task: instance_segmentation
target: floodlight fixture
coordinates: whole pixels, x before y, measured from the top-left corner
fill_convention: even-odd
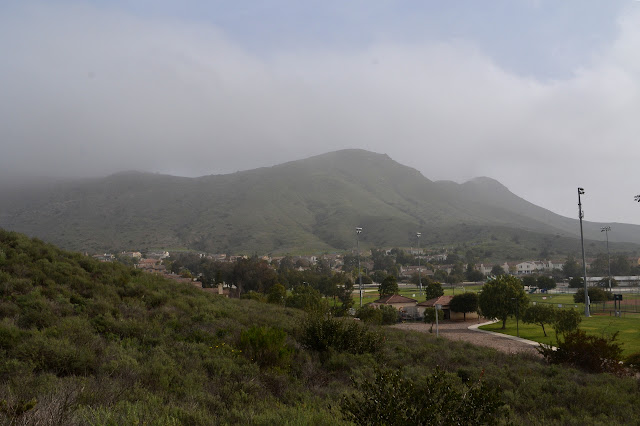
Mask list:
[[[636,195],[635,197],[634,195],[634,199],[636,202],[640,202],[640,195]]]
[[[578,188],[578,192],[579,194],[583,194],[585,193],[583,188],[579,187]]]

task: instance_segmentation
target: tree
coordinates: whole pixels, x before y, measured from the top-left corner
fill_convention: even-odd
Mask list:
[[[554,279],[550,277],[541,275],[537,277],[536,283],[539,288],[548,290],[556,288],[557,285]]]
[[[428,332],[432,332],[433,324],[435,323],[436,319],[436,309],[433,307],[429,307],[425,308],[423,321],[428,324],[432,324]],[[441,309],[437,311],[438,313],[438,321],[440,321],[444,319],[444,313]]]
[[[344,283],[342,287],[339,286],[337,292],[337,296],[340,301],[342,305],[339,313],[343,315],[347,313],[354,305],[353,293],[354,285],[353,281],[350,279],[345,279]]]
[[[520,311],[524,311],[528,304],[528,298],[525,293],[522,286],[522,282],[516,277],[503,275],[495,278],[485,283],[479,296],[479,307],[484,317],[491,318],[495,318],[502,321],[502,329],[506,329],[506,321],[508,317],[515,314],[517,305]]]
[[[483,280],[484,278],[484,274],[475,268],[473,264],[471,263],[470,263],[467,265],[467,269],[465,274],[467,281],[475,282],[479,282]]]
[[[286,296],[286,290],[284,286],[278,283],[274,285],[269,289],[268,294],[267,302],[272,304],[283,305],[285,304]]]
[[[569,287],[572,288],[581,288],[584,286],[584,282],[583,278],[579,276],[574,276],[569,282]]]
[[[493,266],[491,270],[491,275],[496,276],[505,274],[505,272],[502,266],[497,264]]]
[[[611,266],[611,271],[612,275],[617,276],[624,276],[629,275],[630,269],[631,271],[631,266],[627,257],[627,256],[621,254],[612,259]]]
[[[396,294],[398,293],[398,286],[396,277],[392,275],[388,275],[382,282],[379,286],[379,291],[380,297]]]
[[[537,324],[541,326],[543,331],[544,336],[547,337],[545,328],[545,324],[551,324],[555,321],[556,312],[555,308],[551,305],[547,304],[538,304],[527,307],[522,316],[523,322],[529,324]]]
[[[599,287],[589,287],[588,290],[589,299],[591,303],[599,302],[603,302],[612,299],[612,294]],[[573,297],[575,303],[583,303],[585,299],[584,294],[584,289],[582,288],[575,293]]]
[[[580,276],[582,272],[580,266],[573,256],[569,255],[566,260],[564,264],[562,269],[564,274],[566,278]]]
[[[609,265],[609,259],[607,253],[599,253],[594,261],[591,262],[589,269],[590,273],[597,276],[608,275]]]
[[[308,285],[298,285],[292,290],[292,294],[286,298],[286,306],[301,309],[310,312],[326,311],[326,307],[325,303],[320,293],[315,289]]]
[[[478,297],[477,293],[471,292],[467,292],[460,294],[456,295],[451,299],[450,303],[450,307],[451,311],[463,313],[465,322],[466,320],[466,313],[472,312],[476,312],[478,308]]]
[[[426,299],[428,300],[439,297],[443,295],[444,295],[444,291],[440,282],[434,281],[435,282],[430,282],[426,287],[425,291],[426,295]]]
[[[434,273],[433,278],[434,280],[439,281],[446,281],[448,274],[446,271],[446,270],[441,269],[437,269]]]
[[[523,284],[523,285],[529,287],[533,287],[537,286],[537,275],[526,275],[521,279]]]
[[[609,288],[610,284],[612,288],[618,286],[618,281],[613,278],[608,277],[604,277],[598,282],[598,286],[604,288]]]
[[[372,280],[376,283],[380,283],[383,281],[387,274],[384,271],[380,270],[375,270],[371,275]]]
[[[559,334],[563,335],[573,332],[577,330],[579,325],[582,320],[582,316],[579,312],[572,308],[573,309],[560,309],[556,311],[555,317],[553,322],[553,326],[555,330],[556,336],[557,338]]]

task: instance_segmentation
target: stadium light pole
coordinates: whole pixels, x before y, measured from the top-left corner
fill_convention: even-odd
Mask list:
[[[362,227],[356,227],[357,252],[358,260],[358,267],[359,285],[360,307],[364,306],[363,305],[363,295],[362,280],[360,264],[359,240],[359,236],[362,231]]]
[[[416,234],[418,246],[418,264],[419,284],[420,294],[422,297],[423,293],[423,290],[421,280],[420,258],[420,240],[421,234],[422,233],[418,232]]]
[[[601,232],[605,232],[606,236],[606,240],[608,259],[608,273],[609,289],[610,293],[612,289],[611,284],[611,280],[610,259],[610,255],[608,237],[608,232],[612,230],[610,226],[606,226],[601,228]]]
[[[585,317],[590,317],[589,306],[589,300],[587,282],[586,264],[584,247],[583,228],[583,222],[584,212],[582,211],[581,198],[580,196],[584,194],[584,189],[578,186],[578,195],[579,203],[578,201],[579,211],[580,228],[581,236],[581,243],[583,266],[584,292],[585,296]]]

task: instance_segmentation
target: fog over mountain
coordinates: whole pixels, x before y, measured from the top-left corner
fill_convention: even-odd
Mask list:
[[[275,166],[228,174],[191,178],[136,172],[123,172],[105,178],[29,183],[5,189],[0,195],[4,201],[0,210],[0,227],[27,233],[70,249],[95,251],[160,248],[185,248],[215,252],[271,253],[339,251],[350,249],[354,246],[354,227],[364,227],[361,241],[364,247],[410,246],[415,244],[415,232],[423,232],[422,245],[433,247],[482,244],[492,245],[486,250],[534,257],[561,256],[579,250],[579,229],[577,220],[560,216],[517,197],[499,182],[489,178],[477,178],[463,184],[447,181],[431,181],[415,169],[399,164],[386,155],[362,150],[343,150]],[[638,247],[623,242],[640,244],[640,226],[615,224],[609,239],[631,250]],[[585,222],[586,238],[598,241],[589,247],[591,255],[604,248],[600,233],[601,223]]]

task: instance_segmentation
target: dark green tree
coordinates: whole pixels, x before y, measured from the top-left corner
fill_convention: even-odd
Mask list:
[[[564,264],[562,269],[565,277],[567,278],[580,276],[582,273],[581,267],[572,255],[569,255],[566,260]]]
[[[439,297],[443,295],[444,295],[444,291],[440,282],[434,281],[428,284],[425,289],[426,296],[426,300],[428,300]]]
[[[284,286],[280,284],[275,284],[269,289],[268,294],[267,302],[270,303],[280,305],[284,305],[286,300],[286,290]]]
[[[479,282],[483,280],[484,280],[484,274],[475,268],[475,264],[469,263],[466,270],[465,275],[467,281],[474,282]]]
[[[380,297],[396,294],[398,293],[398,286],[396,277],[392,275],[388,275],[382,282],[378,287],[379,291]]]
[[[569,287],[572,288],[583,288],[584,286],[584,282],[583,277],[578,276],[574,276],[576,277],[571,278],[569,282]]]
[[[553,324],[554,329],[557,337],[560,335],[571,333],[577,330],[579,325],[582,320],[582,316],[579,312],[572,308],[573,309],[558,309],[555,313]]]
[[[491,274],[492,276],[496,276],[505,274],[505,272],[502,266],[497,264],[493,266],[491,270]]]
[[[528,305],[528,298],[523,289],[522,282],[517,277],[503,275],[495,278],[485,283],[479,296],[479,307],[484,317],[499,319],[502,323],[502,329],[506,329],[506,321],[509,316],[516,315],[516,304],[522,313]]]
[[[589,299],[591,303],[602,302],[613,299],[613,297],[610,293],[599,287],[589,287],[588,290]],[[573,297],[575,303],[583,303],[585,299],[584,296],[584,289],[580,287]]]
[[[478,310],[478,297],[477,293],[471,292],[466,292],[461,294],[456,295],[451,299],[450,304],[450,310],[456,312],[463,313],[465,322],[466,320],[466,313],[475,312]]]
[[[541,275],[537,277],[536,283],[539,288],[548,290],[556,288],[557,285],[554,279],[550,277]]]

